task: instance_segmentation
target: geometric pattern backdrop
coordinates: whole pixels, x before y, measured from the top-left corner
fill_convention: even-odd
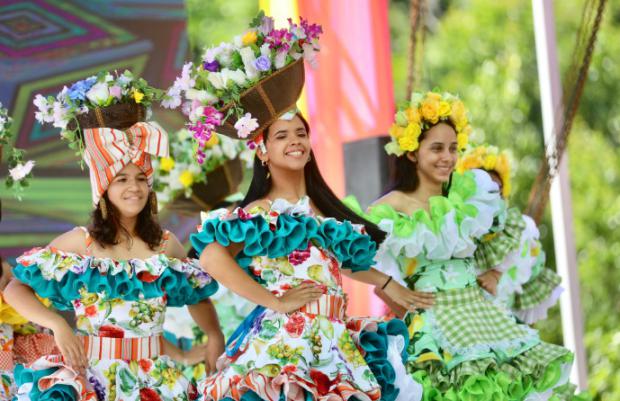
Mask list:
[[[13,117],[16,136],[15,145],[26,150],[26,157],[36,161],[33,180],[22,201],[17,203],[2,185],[0,195],[3,200],[3,217],[0,226],[0,252],[4,257],[13,258],[32,246],[44,245],[57,235],[77,225],[86,223],[91,209],[90,191],[87,172],[79,167],[78,159],[60,138],[58,129],[40,125],[34,118],[33,98],[38,93],[55,95],[66,85],[104,70],[132,70],[136,76],[142,76],[155,87],[168,88],[189,56],[186,32],[186,14],[183,0],[135,0],[125,1],[103,0],[66,1],[56,0],[2,0],[0,4],[0,100]],[[194,220],[170,215],[163,218],[165,226],[185,237],[195,224]],[[172,132],[181,127],[182,121],[176,113],[158,113],[155,117]],[[0,164],[0,176],[5,177],[8,167]]]

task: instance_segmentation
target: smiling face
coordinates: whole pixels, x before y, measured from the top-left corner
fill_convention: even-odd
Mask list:
[[[269,128],[265,142],[266,154],[259,150],[257,153],[262,162],[267,162],[271,171],[278,169],[292,171],[296,171],[303,170],[309,159],[311,150],[310,143],[309,134],[302,120],[297,115],[290,120],[276,120]]]
[[[456,133],[453,127],[447,124],[441,123],[434,126],[425,133],[425,137],[420,143],[419,149],[414,152],[411,152],[406,156],[416,164],[418,176],[421,182],[425,181],[435,184],[442,184],[448,182],[451,174],[455,167],[458,157]]]
[[[148,200],[150,189],[149,189],[147,177],[141,169],[132,163],[124,167],[114,178],[107,190],[107,197],[118,210],[122,216],[130,218],[135,217],[143,210]]]

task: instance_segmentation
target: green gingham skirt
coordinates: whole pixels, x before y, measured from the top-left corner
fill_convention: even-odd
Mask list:
[[[526,325],[518,324],[513,317],[484,298],[478,285],[467,288],[436,292],[435,306],[426,313],[434,324],[441,347],[446,349],[454,355],[477,354],[492,352],[501,357],[510,358],[539,343],[538,334]]]

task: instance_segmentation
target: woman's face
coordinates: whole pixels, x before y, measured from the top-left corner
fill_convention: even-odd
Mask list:
[[[148,184],[147,178],[143,171],[133,163],[130,163],[121,170],[114,178],[108,188],[107,193],[108,198],[124,217],[136,217],[144,208],[148,200],[150,190]]]
[[[265,146],[267,151],[265,155],[259,150],[258,155],[261,160],[267,162],[270,170],[277,169],[296,171],[303,170],[309,159],[311,149],[309,135],[301,119],[297,116],[289,120],[276,120],[269,128]]]
[[[408,154],[408,158],[416,164],[418,175],[421,181],[428,181],[435,184],[442,184],[448,182],[451,174],[455,167],[458,158],[456,132],[449,124],[439,123],[427,131],[417,150]]]

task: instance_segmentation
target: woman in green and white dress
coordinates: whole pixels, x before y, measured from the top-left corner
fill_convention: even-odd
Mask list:
[[[378,269],[407,284],[411,290],[433,292],[436,300],[431,308],[408,313],[405,318],[411,336],[407,369],[424,386],[424,400],[513,400],[568,399],[573,390],[567,379],[573,356],[566,348],[541,342],[537,332],[526,325],[519,324],[514,317],[485,298],[478,283],[473,256],[479,239],[489,233],[495,219],[505,213],[504,203],[499,194],[498,187],[483,170],[468,171],[463,174],[453,174],[459,151],[465,147],[470,129],[462,102],[452,95],[429,92],[413,94],[409,105],[397,113],[396,122],[391,129],[392,142],[385,147],[388,152],[397,155],[392,190],[372,205],[365,217],[388,233],[377,254]]]

